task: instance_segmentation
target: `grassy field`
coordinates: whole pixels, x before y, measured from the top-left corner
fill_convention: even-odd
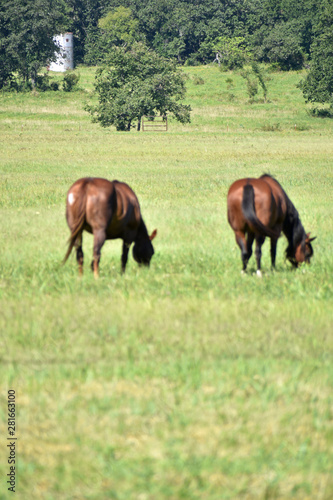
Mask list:
[[[259,98],[249,104],[244,78],[235,73],[220,73],[216,67],[187,68],[188,103],[192,106],[192,123],[183,127],[170,119],[168,133],[121,133],[92,124],[82,105],[91,98],[94,68],[79,68],[81,91],[0,95],[0,213],[1,235],[0,274],[0,407],[2,444],[0,450],[0,499],[12,498],[7,490],[7,390],[17,391],[16,499],[114,499],[118,500],[239,499],[329,499],[333,497],[332,240],[332,188],[333,120],[310,117],[297,84],[303,73],[270,73],[268,103]],[[65,219],[65,192],[77,178],[89,175],[126,181],[137,193],[148,230],[158,229],[151,269],[139,269],[130,255],[126,275],[120,275],[121,241],[107,242],[103,248],[99,281],[95,281],[90,270],[92,236],[84,236],[85,274],[79,281],[74,256],[61,267],[69,234]],[[258,176],[267,171],[278,178],[298,210],[305,229],[316,236],[312,264],[294,271],[284,258],[285,237],[278,242],[277,271],[271,272],[268,241],[263,247],[263,279],[254,276],[255,261],[251,259],[247,276],[241,276],[241,256],[226,218],[226,194],[231,183],[239,177]]]

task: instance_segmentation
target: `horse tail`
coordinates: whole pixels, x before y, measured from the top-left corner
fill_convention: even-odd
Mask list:
[[[77,237],[81,235],[83,231],[83,227],[85,222],[86,210],[86,202],[87,194],[86,196],[86,191],[85,189],[83,195],[81,199],[81,203],[79,209],[79,215],[76,222],[74,227],[71,231],[71,235],[68,241],[68,248],[65,256],[63,260],[64,265],[70,255],[76,241]]]
[[[253,186],[250,184],[245,184],[243,192],[242,207],[242,211],[244,216],[248,222],[250,222],[255,229],[265,236],[273,238],[278,238],[278,233],[262,223],[258,218],[256,214],[255,207],[254,199],[255,195]]]

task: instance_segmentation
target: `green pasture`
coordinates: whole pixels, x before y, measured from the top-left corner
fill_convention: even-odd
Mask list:
[[[269,73],[267,103],[260,95],[250,104],[244,79],[237,73],[221,73],[216,66],[186,68],[188,93],[186,102],[192,105],[192,123],[184,127],[170,118],[168,132],[118,132],[92,124],[83,107],[92,97],[94,68],[80,67],[80,91],[0,95],[0,388],[1,443],[0,450],[0,499],[14,498],[7,490],[7,390],[17,391],[16,499],[214,500],[227,499],[273,499],[328,500],[333,497],[332,242],[332,204],[333,120],[312,118],[297,86],[304,73]],[[158,229],[150,270],[139,268],[130,256],[125,276],[120,275],[121,241],[106,242],[102,250],[99,281],[95,281],[90,270],[92,236],[84,234],[85,274],[79,280],[74,255],[62,266],[69,234],[65,219],[66,191],[75,180],[86,175],[126,181],[137,193],[148,230]],[[297,208],[305,229],[315,236],[313,262],[294,271],[284,257],[286,238],[279,239],[276,272],[270,270],[269,241],[263,245],[263,279],[255,277],[255,259],[250,261],[248,275],[241,276],[241,256],[226,218],[226,194],[231,183],[239,177],[258,176],[267,171],[278,179]]]

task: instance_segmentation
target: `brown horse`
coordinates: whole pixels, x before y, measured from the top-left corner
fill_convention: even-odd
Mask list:
[[[132,189],[126,184],[115,180],[111,182],[105,179],[88,177],[77,180],[70,188],[67,194],[66,209],[66,219],[71,232],[68,249],[64,261],[65,263],[73,248],[76,247],[76,256],[79,268],[79,275],[83,272],[82,234],[84,230],[94,235],[92,270],[97,278],[101,251],[105,240],[119,238],[123,240],[122,256],[121,258],[122,272],[125,272],[130,245],[134,242],[133,251],[133,257],[140,264],[149,265],[154,252],[151,241],[157,234],[156,230],[149,236],[144,222],[142,218],[138,200]]]
[[[267,236],[271,239],[271,259],[272,267],[275,267],[277,241],[282,231],[288,240],[288,246],[286,250],[286,258],[296,267],[304,261],[309,263],[313,252],[311,242],[316,238],[310,238],[310,233],[306,234],[299,217],[297,210],[277,180],[265,173],[259,179],[251,178],[240,179],[233,183],[229,190],[227,199],[228,213],[228,221],[235,233],[236,241],[241,250],[244,273],[246,270],[247,264],[252,254],[252,245],[255,238],[256,248],[255,252],[257,264],[257,274],[261,277],[261,248]]]

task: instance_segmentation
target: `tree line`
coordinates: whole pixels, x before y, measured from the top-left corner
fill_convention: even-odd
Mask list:
[[[179,63],[192,65],[209,63],[215,59],[218,48],[222,51],[227,42],[236,39],[241,46],[253,55],[255,61],[275,64],[285,70],[301,68],[311,57],[311,47],[316,37],[316,31],[331,3],[331,0],[69,0],[68,5],[72,16],[70,29],[74,32],[77,61],[92,64],[97,64],[106,47],[105,41],[117,43],[126,41],[126,34],[138,41],[143,41],[161,56],[176,59]],[[228,55],[224,49],[224,61],[229,64]],[[107,23],[103,22],[109,15],[109,30]]]
[[[309,77],[302,83],[305,99],[332,103],[333,87],[333,5],[331,0],[0,0],[0,88],[6,86],[17,73],[27,85],[36,81],[40,67],[53,58],[55,47],[52,39],[53,35],[66,31],[72,31],[74,35],[74,57],[76,64],[99,65],[107,59],[115,47],[129,48],[136,43],[140,43],[161,57],[186,65],[206,64],[215,61],[227,70],[241,67],[249,60],[259,63],[268,63],[281,70],[294,70],[310,67]]]

